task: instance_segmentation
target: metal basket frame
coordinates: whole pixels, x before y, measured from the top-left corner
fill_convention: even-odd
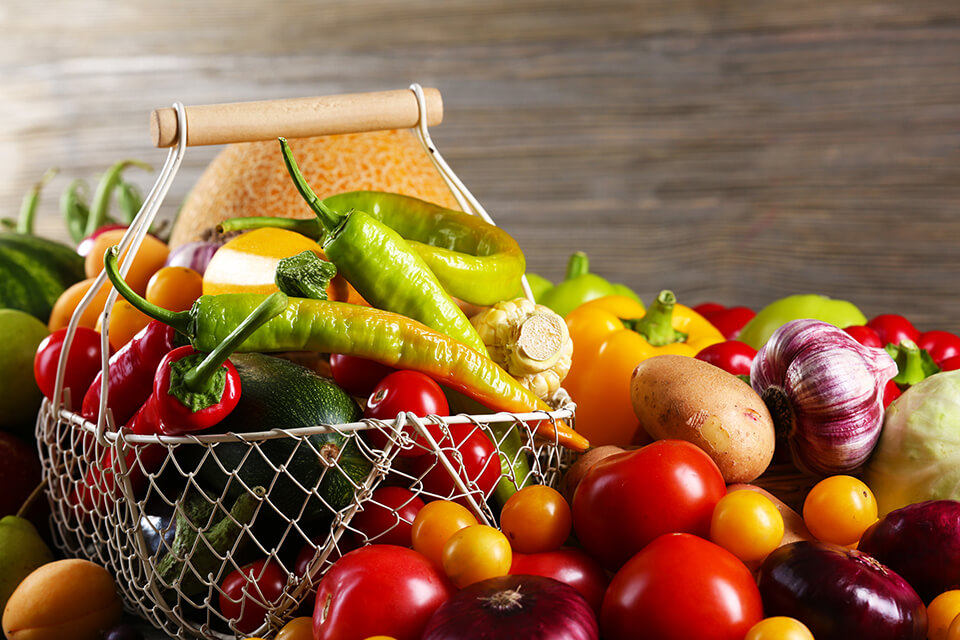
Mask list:
[[[366,508],[390,509],[399,525],[398,512],[371,497],[385,483],[408,487],[418,498],[458,500],[472,510],[480,523],[497,526],[497,520],[487,501],[493,491],[466,474],[455,437],[468,438],[479,430],[496,444],[496,453],[486,465],[500,463],[501,445],[491,427],[509,423],[523,438],[519,454],[530,458],[530,476],[518,479],[509,472],[503,474],[519,486],[531,483],[556,486],[570,456],[558,443],[533,436],[543,421],[573,423],[575,406],[562,388],[550,401],[553,411],[422,417],[400,413],[393,422],[369,419],[354,423],[289,429],[281,426],[257,433],[188,435],[177,437],[135,435],[126,428],[118,429],[108,408],[109,376],[103,374],[98,418],[95,424],[66,409],[70,401],[63,385],[67,359],[61,357],[52,401],[45,400],[38,415],[37,433],[55,543],[67,556],[87,558],[104,566],[114,574],[126,608],[175,638],[224,639],[251,635],[223,617],[214,600],[225,597],[219,581],[252,554],[278,563],[290,578],[279,599],[260,592],[254,581],[248,583],[241,607],[258,606],[266,611],[264,621],[252,636],[272,633],[306,606],[319,580],[337,557],[354,546],[376,542],[387,530],[370,539],[350,524],[356,514]],[[180,167],[187,144],[187,120],[183,104],[175,103],[179,132],[176,147],[171,147],[157,180],[118,247],[126,253],[119,270],[125,275]],[[410,88],[416,97],[419,113],[416,135],[463,210],[493,221],[439,154],[429,135],[423,89],[414,83]],[[246,463],[266,464],[275,476],[249,518],[240,519],[230,512],[238,493],[253,495],[242,479]],[[209,514],[204,523],[190,522],[191,547],[174,549],[167,538],[185,512],[188,498]],[[305,486],[285,468],[301,455],[316,456],[323,467],[312,486]],[[79,304],[68,325],[62,353],[68,353],[81,316],[107,278],[103,271]],[[327,481],[349,482],[353,492],[347,504],[328,504],[319,489]],[[109,316],[118,294],[111,289],[102,316],[102,371],[108,371]],[[216,549],[206,536],[221,522],[237,535],[228,549]],[[340,463],[348,446],[370,469],[363,478],[353,477]],[[211,495],[196,478],[210,469],[227,477],[221,495]],[[253,529],[257,520],[279,520],[283,530],[276,539],[259,540]],[[417,459],[430,461],[413,472],[403,462],[413,448],[425,446],[412,439],[407,432],[418,434],[429,447]],[[301,516],[310,508],[331,519],[320,532],[307,531]],[[293,448],[287,459],[279,462],[261,449],[277,438]],[[151,500],[171,510],[171,522],[162,526],[147,517]],[[436,494],[426,490],[432,473],[443,472],[451,482],[450,489]],[[337,437],[336,458],[328,460],[315,444],[315,437]],[[226,469],[217,451],[246,448],[238,467]],[[293,572],[288,548],[297,544],[308,561],[301,576]],[[303,505],[295,515],[276,505],[300,491]],[[220,563],[216,572],[203,573],[194,566],[211,553]],[[379,429],[387,444],[380,449],[372,448],[361,435]],[[77,492],[79,487],[95,486],[93,507],[77,502]],[[182,562],[177,572],[160,575],[164,557]],[[136,490],[132,483],[133,472],[143,471],[147,487]],[[98,466],[108,451],[112,461],[109,476]],[[169,483],[170,476],[185,481],[179,496]],[[201,586],[197,594],[186,594],[188,583]],[[147,538],[158,539],[156,552],[148,545]],[[271,494],[284,481],[282,496]],[[90,486],[91,469],[100,470]],[[532,299],[525,276],[523,290]],[[184,459],[197,462],[185,467]]]

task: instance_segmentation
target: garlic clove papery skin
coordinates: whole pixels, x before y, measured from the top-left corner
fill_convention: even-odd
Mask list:
[[[777,431],[779,445],[785,442],[798,469],[810,475],[822,476],[854,472],[866,462],[878,441],[883,422],[884,410],[882,400],[884,385],[897,374],[897,364],[885,350],[863,346],[844,331],[829,323],[811,319],[801,319],[789,322],[778,329],[761,349],[753,361],[750,377],[751,385],[768,405]]]

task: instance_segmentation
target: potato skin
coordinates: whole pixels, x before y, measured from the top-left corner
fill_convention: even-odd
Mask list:
[[[679,439],[689,441],[707,452],[716,463],[727,483],[749,483],[766,470],[773,457],[775,438],[773,422],[768,409],[758,394],[740,379],[715,366],[691,357],[667,354],[645,359],[635,368],[631,380],[631,398],[634,411],[642,427],[655,439]]]

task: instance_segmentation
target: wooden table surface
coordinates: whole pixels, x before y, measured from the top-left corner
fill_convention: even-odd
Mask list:
[[[960,215],[960,4],[953,0],[722,0],[711,2],[692,0],[502,0],[204,1],[6,0],[0,8],[0,158],[5,171],[0,187],[0,215],[14,216],[24,191],[51,165],[61,169],[41,205],[40,233],[65,239],[55,197],[73,177],[91,178],[118,159],[132,156],[160,166],[164,153],[149,146],[147,114],[174,101],[201,104],[403,88],[415,81],[442,90],[446,119],[432,134],[446,158],[496,219],[524,247],[531,270],[557,280],[571,251],[586,250],[597,273],[633,286],[646,301],[668,287],[689,305],[708,300],[759,307],[786,294],[816,292],[852,300],[868,315],[902,311],[922,329],[960,330]],[[161,215],[170,218],[216,148],[191,149]]]

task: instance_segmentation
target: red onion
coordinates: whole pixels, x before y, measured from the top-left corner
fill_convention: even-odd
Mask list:
[[[592,608],[576,589],[552,578],[526,575],[511,575],[480,581],[459,591],[437,609],[427,624],[422,640],[500,640],[506,638],[532,638],[558,640],[597,640],[599,636],[598,624]]]
[[[898,573],[914,588],[925,602],[929,602],[941,592],[960,587],[960,502],[949,500],[932,500],[914,504],[892,511],[870,527],[863,535],[858,545],[859,550],[872,556]]]
[[[180,266],[192,269],[203,275],[212,257],[222,244],[222,242],[209,242],[197,241],[181,245],[173,249],[170,253],[166,261],[165,266]]]
[[[802,319],[788,322],[776,330],[754,359],[750,375],[751,386],[765,401],[773,418],[778,437],[787,441],[795,466],[811,475],[829,475],[853,472],[865,463],[879,439],[884,414],[883,391],[887,382],[897,374],[897,365],[886,351],[861,345],[849,334],[829,323],[811,319]]]
[[[803,622],[817,640],[849,640],[853,638],[868,638],[872,640],[925,640],[928,621],[925,607],[917,593],[902,577],[867,554],[829,543],[812,541],[799,541],[779,548],[769,555],[758,572],[758,584],[766,616],[789,616]]]

